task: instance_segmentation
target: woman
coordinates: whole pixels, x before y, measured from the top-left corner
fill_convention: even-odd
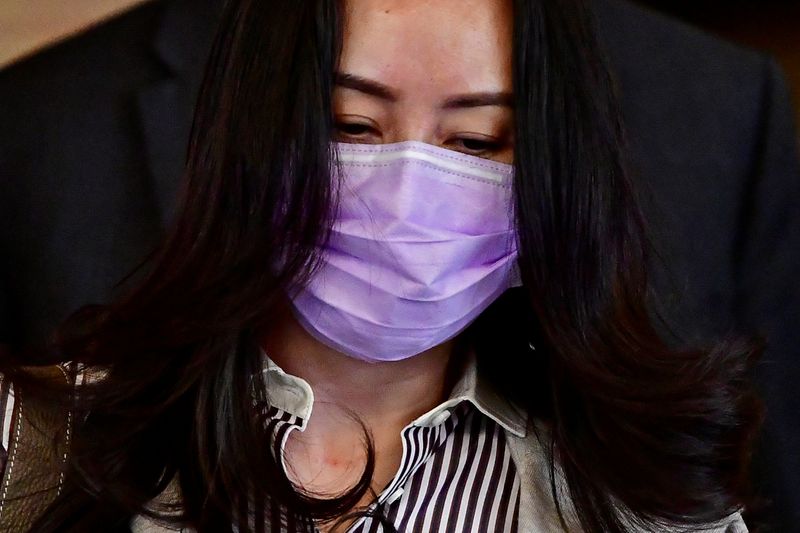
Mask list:
[[[416,0],[272,1],[234,0],[226,8],[198,101],[177,222],[135,285],[111,305],[86,307],[61,324],[44,364],[69,361],[59,382],[45,367],[26,372],[23,356],[3,358],[4,380],[14,382],[15,427],[33,413],[61,437],[54,466],[46,471],[22,460],[36,446],[11,445],[4,480],[3,506],[36,506],[30,531],[160,531],[170,525],[201,531],[604,531],[677,530],[746,531],[740,512],[748,503],[747,459],[759,421],[758,404],[745,378],[758,350],[734,341],[705,350],[677,351],[664,344],[646,307],[648,244],[624,160],[625,144],[613,88],[587,6],[582,1]],[[52,491],[13,500],[21,469],[30,489],[38,473],[53,480]]]

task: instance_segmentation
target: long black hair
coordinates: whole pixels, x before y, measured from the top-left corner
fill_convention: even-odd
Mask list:
[[[343,515],[368,491],[374,457],[369,444],[367,467],[356,487],[330,500],[296,490],[273,458],[259,407],[268,393],[258,376],[263,364],[256,337],[276,322],[282,296],[302,285],[313,273],[337,203],[331,180],[332,86],[342,40],[341,6],[334,0],[230,0],[225,7],[198,97],[176,221],[159,247],[135,270],[139,278],[110,304],[86,306],[64,320],[38,364],[68,361],[91,376],[74,389],[39,383],[22,370],[23,357],[4,356],[1,370],[22,387],[71,402],[75,420],[65,486],[33,528],[33,532],[107,530],[124,526],[133,514],[144,513],[190,526],[201,532],[228,531],[254,501],[268,502],[268,521],[293,527]],[[697,350],[671,350],[661,338],[649,309],[647,271],[652,249],[635,194],[615,84],[596,34],[590,5],[584,0],[514,0],[515,187],[519,258],[524,287],[508,291],[474,322],[463,336],[477,349],[480,368],[549,429],[546,438],[554,499],[561,504],[555,476],[560,468],[582,529],[593,532],[619,532],[632,523],[656,528],[663,520],[685,525],[719,520],[749,502],[748,457],[762,414],[747,375],[761,348],[736,340]],[[183,504],[172,518],[143,507],[176,478]]]

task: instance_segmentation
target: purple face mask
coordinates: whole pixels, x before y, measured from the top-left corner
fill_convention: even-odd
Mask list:
[[[338,214],[329,243],[322,253],[323,264],[310,283],[293,298],[294,313],[306,330],[321,342],[345,354],[366,361],[395,361],[414,356],[457,335],[507,288],[520,284],[516,261],[516,234],[513,228],[512,166],[414,141],[377,145],[336,143],[341,170]]]

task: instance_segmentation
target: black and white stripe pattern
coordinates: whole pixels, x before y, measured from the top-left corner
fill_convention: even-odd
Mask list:
[[[386,517],[398,531],[439,531],[451,533],[516,532],[520,490],[517,473],[506,444],[504,429],[491,418],[479,411],[471,402],[464,400],[449,409],[450,416],[443,417],[438,424],[428,427],[409,425],[402,431],[403,455],[398,472],[378,497]],[[273,437],[275,457],[279,457],[290,431],[302,427],[303,419],[273,407],[265,409],[265,422]],[[378,520],[366,517],[359,520],[348,529],[348,533],[383,533],[384,529]],[[256,532],[264,531],[266,508],[255,508],[254,527]],[[272,528],[273,532],[310,531],[307,527],[290,523]],[[269,514],[276,517],[279,509],[273,509]]]
[[[397,486],[390,485],[380,496],[391,500],[396,493],[401,495],[388,508],[387,517],[399,531],[484,532],[516,532],[516,519],[519,500],[519,480],[505,442],[503,429],[475,408],[467,401],[463,401],[453,410],[451,415],[442,425],[433,428],[409,427],[404,430],[403,438],[407,448],[412,450],[401,464],[409,468],[407,480],[398,479]],[[369,518],[351,528],[351,533],[378,533],[384,530]]]
[[[295,522],[296,518],[288,513],[284,513],[278,505],[270,506],[269,502],[258,502],[250,515],[246,502],[240,512],[241,520],[248,524],[248,527],[243,527],[243,523],[239,524],[235,531],[252,531],[256,533],[270,533],[303,532],[313,531],[313,526],[307,523],[301,524]],[[263,407],[262,418],[269,435],[272,435],[273,445],[272,454],[282,464],[282,451],[290,431],[303,425],[303,419],[273,406],[267,406]],[[274,517],[286,520],[286,524],[281,524],[267,518]]]
[[[453,533],[516,532],[520,491],[519,480],[505,440],[505,429],[491,417],[484,414],[469,400],[463,400],[438,414],[438,423],[426,426],[410,424],[402,430],[403,456],[397,474],[380,494],[378,500],[383,506],[385,516],[399,532],[431,531]],[[240,524],[239,530],[260,533],[289,533],[314,531],[313,526],[297,523],[278,508],[271,508],[263,502],[249,513],[247,507],[240,510],[242,517],[249,517],[249,528]],[[273,436],[273,455],[282,462],[282,451],[291,430],[304,428],[303,418],[272,406],[265,406],[262,416],[269,434]],[[3,471],[13,426],[14,398],[13,385],[0,374],[0,426],[2,430],[0,475]],[[349,527],[348,533],[383,533],[384,529],[378,520],[366,517]],[[284,517],[287,523],[270,525],[270,517]]]

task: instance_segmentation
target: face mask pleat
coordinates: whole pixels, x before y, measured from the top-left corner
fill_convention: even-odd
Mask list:
[[[516,235],[513,229],[512,166],[413,141],[385,145],[336,145],[339,163],[333,179],[339,181],[339,208],[329,241],[322,252],[322,266],[313,279],[293,299],[294,312],[301,324],[318,340],[346,354],[369,361],[391,361],[413,356],[455,336],[508,288],[519,283],[516,261]]]

